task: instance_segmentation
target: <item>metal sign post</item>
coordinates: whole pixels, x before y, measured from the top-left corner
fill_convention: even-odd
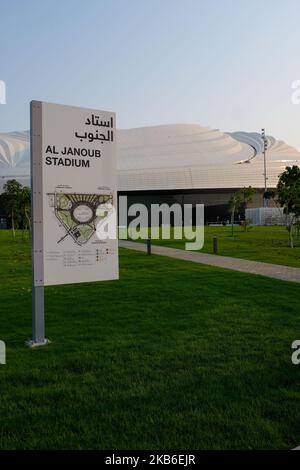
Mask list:
[[[27,343],[31,346],[40,346],[49,343],[45,336],[44,287],[49,285],[68,284],[119,279],[117,233],[111,237],[101,237],[105,230],[101,230],[117,212],[117,172],[115,142],[115,114],[111,112],[33,101],[31,105],[31,177],[32,199],[32,270],[33,274],[32,291],[32,339]]]
[[[44,287],[33,287],[32,298],[32,331],[33,337],[30,343],[31,347],[32,346],[44,345],[48,343],[48,341],[45,337],[45,330],[44,307]]]
[[[44,285],[36,285],[42,282],[43,276],[43,264],[42,260],[43,256],[43,210],[42,187],[42,164],[40,156],[42,152],[42,115],[41,104],[38,102],[31,102],[30,111],[30,120],[31,124],[30,128],[31,136],[31,190],[32,234],[32,338],[27,344],[32,347],[45,345],[49,342],[45,337],[44,300]]]

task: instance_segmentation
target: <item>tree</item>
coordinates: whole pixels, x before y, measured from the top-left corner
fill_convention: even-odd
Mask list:
[[[294,247],[293,232],[293,226],[295,225],[298,234],[300,219],[299,221],[300,213],[300,168],[295,165],[292,167],[286,167],[285,171],[280,175],[276,190],[267,191],[264,196],[267,199],[272,199],[277,206],[283,208],[284,217],[284,221],[288,234],[289,245],[292,249]]]
[[[246,211],[246,209],[249,203],[251,203],[256,192],[256,190],[250,186],[249,187],[245,187],[239,191],[242,196],[243,200],[244,211]],[[246,214],[245,212],[244,229],[246,232],[247,230],[247,228],[248,222],[246,218]]]
[[[244,211],[247,207],[247,206],[253,199],[253,197],[256,192],[256,190],[250,186],[249,187],[245,187],[233,194],[228,203],[228,208],[231,213],[231,217],[232,237],[234,234],[234,218],[236,213],[240,212],[243,207]],[[247,222],[245,217],[244,226],[245,232],[247,229]]]
[[[235,192],[231,197],[228,203],[228,206],[231,213],[231,221],[232,233],[232,237],[234,234],[234,221],[235,213],[239,212],[241,208],[243,202],[240,192]]]
[[[22,185],[18,181],[14,180],[9,180],[4,186],[4,191],[3,195],[5,203],[6,209],[11,219],[12,233],[15,238],[15,230],[18,219],[20,215],[20,203],[21,191]]]
[[[300,168],[295,165],[291,167],[286,167],[285,171],[280,175],[276,191],[276,197],[281,206],[284,209],[286,228],[288,232],[289,245],[292,249],[294,245],[293,238],[293,226],[297,219],[300,215]]]
[[[20,199],[20,205],[22,217],[24,221],[24,227],[28,229],[30,233],[31,231],[31,193],[30,188],[24,186],[21,188]]]

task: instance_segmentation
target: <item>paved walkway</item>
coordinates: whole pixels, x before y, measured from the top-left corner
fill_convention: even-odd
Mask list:
[[[152,253],[155,254],[194,262],[248,273],[261,275],[282,280],[296,282],[300,283],[300,268],[289,267],[285,266],[253,261],[245,260],[237,258],[228,257],[178,249],[155,245],[152,245]],[[138,251],[146,251],[146,244],[122,240],[119,240],[119,246],[124,248],[131,249]]]

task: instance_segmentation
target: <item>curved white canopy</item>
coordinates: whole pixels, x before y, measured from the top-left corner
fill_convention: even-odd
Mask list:
[[[122,130],[117,130],[117,149],[119,176],[119,189],[124,191],[135,190],[144,190],[226,188],[236,188],[250,185],[257,188],[264,187],[263,168],[263,144],[260,134],[243,132],[225,133],[196,124],[173,124]],[[0,190],[8,179],[16,178],[23,184],[29,185],[30,175],[30,152],[29,131],[21,132],[0,133]],[[268,187],[276,187],[278,176],[287,165],[300,164],[300,153],[282,141],[278,141],[274,137],[268,136],[267,166],[268,182]]]

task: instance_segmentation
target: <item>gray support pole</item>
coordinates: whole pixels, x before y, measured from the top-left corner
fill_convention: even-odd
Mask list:
[[[263,151],[264,159],[264,193],[268,192],[267,191],[267,185],[266,164],[266,153],[265,140],[264,143],[264,153]],[[264,196],[264,207],[267,207],[267,200]]]
[[[45,337],[44,300],[43,273],[43,227],[42,176],[42,110],[40,102],[32,101],[30,109],[31,131],[31,203],[32,225],[32,339],[26,343],[30,346],[41,346],[49,343]]]
[[[38,287],[33,286],[32,291],[32,341],[33,345],[39,345],[45,344],[46,340],[45,339],[45,331],[44,308],[44,287],[40,286]]]
[[[263,146],[264,165],[264,193],[268,192],[267,191],[267,167],[266,156],[267,144],[267,140],[265,134],[265,130],[263,127],[262,132],[262,136],[264,148]],[[263,206],[266,207],[268,206],[268,201],[264,196],[263,201]]]

